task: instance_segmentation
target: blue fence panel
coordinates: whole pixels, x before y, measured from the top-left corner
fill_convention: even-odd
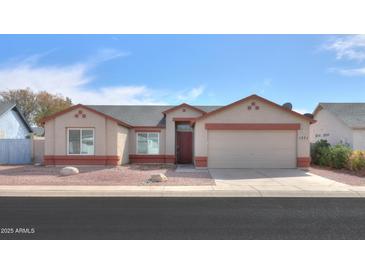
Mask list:
[[[28,164],[32,162],[31,139],[0,139],[0,164]]]

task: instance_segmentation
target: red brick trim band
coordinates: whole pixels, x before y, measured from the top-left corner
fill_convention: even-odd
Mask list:
[[[299,130],[300,128],[300,124],[298,123],[287,124],[281,123],[270,123],[272,124],[264,123],[205,123],[205,128],[209,130]]]
[[[118,156],[108,156],[86,155],[51,155],[45,155],[44,158],[44,164],[47,165],[112,165],[114,166],[119,165],[120,157]]]
[[[174,164],[175,162],[175,155],[146,155],[130,154],[129,157],[130,163],[165,163]]]
[[[310,165],[310,157],[297,157],[297,167],[309,167]]]
[[[202,156],[196,156],[195,159],[195,166],[198,167],[207,167],[208,163],[208,157]]]

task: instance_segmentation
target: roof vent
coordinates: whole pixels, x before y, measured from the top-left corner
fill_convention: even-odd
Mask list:
[[[314,118],[313,114],[309,113],[305,113],[304,116],[305,116],[312,119]]]
[[[288,103],[283,104],[283,106],[285,109],[292,110],[292,104],[290,102],[286,102]]]

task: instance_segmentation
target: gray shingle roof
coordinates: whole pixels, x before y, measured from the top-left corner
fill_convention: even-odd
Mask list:
[[[17,107],[15,103],[0,102],[0,116],[11,109],[12,109],[17,112],[27,128],[28,128],[29,132],[32,132],[32,129],[28,122],[20,111],[18,107]]]
[[[6,112],[11,109],[16,105],[13,103],[0,102],[0,116]]]
[[[336,116],[351,128],[365,128],[365,103],[321,103],[318,105],[327,110]]]
[[[133,126],[158,126],[165,127],[165,121],[164,116],[162,112],[175,106],[167,105],[87,105],[87,106],[112,117],[124,122]],[[221,106],[193,106],[207,112],[217,109]]]

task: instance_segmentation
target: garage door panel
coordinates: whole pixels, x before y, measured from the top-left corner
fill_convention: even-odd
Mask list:
[[[208,130],[208,167],[213,168],[296,168],[296,131],[220,131]]]

